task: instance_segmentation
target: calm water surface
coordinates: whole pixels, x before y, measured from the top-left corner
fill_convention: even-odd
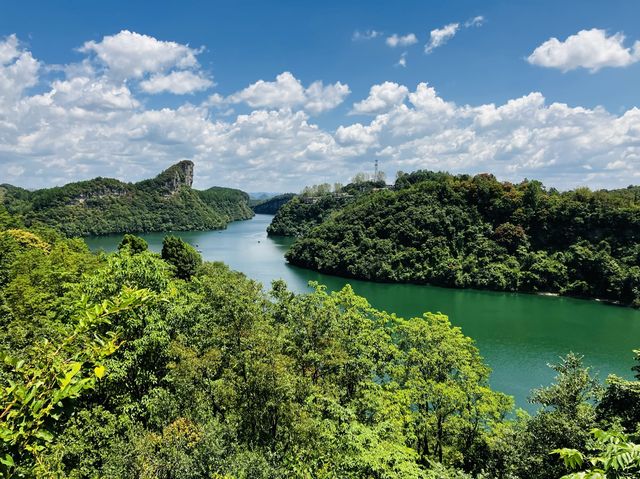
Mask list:
[[[181,232],[176,234],[200,250],[204,259],[222,262],[267,286],[275,279],[284,279],[293,291],[306,292],[308,281],[318,281],[334,291],[349,282],[357,294],[365,296],[374,307],[405,317],[421,315],[424,311],[443,312],[467,335],[474,338],[484,358],[493,370],[491,381],[492,387],[514,396],[518,406],[531,410],[526,400],[531,389],[550,382],[554,374],[545,364],[556,362],[561,355],[573,351],[584,355],[586,363],[598,372],[602,380],[610,373],[631,377],[632,349],[640,348],[640,311],[607,305],[591,301],[520,294],[451,289],[416,285],[384,284],[333,277],[288,265],[284,259],[284,253],[291,242],[290,238],[268,238],[265,231],[273,216],[257,215],[254,219],[230,224],[227,230],[200,232]],[[86,238],[91,249],[115,250],[123,235]],[[143,234],[153,251],[160,251],[164,233]]]

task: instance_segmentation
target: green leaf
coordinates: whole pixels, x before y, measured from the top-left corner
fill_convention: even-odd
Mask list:
[[[65,376],[60,385],[61,389],[63,389],[67,387],[80,370],[82,366],[82,364],[78,362],[72,362],[69,369],[66,373]]]
[[[99,365],[94,368],[94,371],[95,375],[98,379],[102,379],[104,376],[106,370],[104,366],[103,365]]]
[[[38,430],[34,435],[34,436],[47,442],[49,442],[53,440],[53,434],[48,431],[44,430]]]

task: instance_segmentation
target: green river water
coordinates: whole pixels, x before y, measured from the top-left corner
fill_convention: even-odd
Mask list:
[[[447,313],[454,325],[460,326],[465,334],[473,338],[486,361],[492,368],[491,384],[493,388],[514,396],[517,406],[531,410],[527,397],[531,389],[550,383],[554,373],[546,366],[571,350],[584,355],[586,363],[604,379],[610,373],[631,377],[632,349],[640,348],[640,311],[583,300],[522,294],[450,289],[422,285],[384,284],[335,277],[287,265],[284,255],[291,238],[267,238],[266,229],[272,217],[268,215],[257,215],[251,220],[232,223],[226,230],[182,232],[176,234],[200,250],[205,260],[220,261],[267,286],[273,279],[284,279],[292,290],[299,292],[306,291],[308,281],[317,281],[334,290],[350,282],[357,294],[364,296],[375,307],[405,317],[420,315],[426,311]],[[123,235],[85,238],[91,249],[115,250]],[[152,250],[159,251],[165,232],[139,235],[147,240]]]

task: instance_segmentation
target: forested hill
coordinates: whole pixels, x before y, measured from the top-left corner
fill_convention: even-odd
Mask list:
[[[181,230],[199,230],[223,228],[231,221],[250,218],[253,214],[248,205],[248,195],[238,190],[216,187],[203,191],[192,190],[194,164],[189,161],[182,161],[172,166],[154,178],[136,183],[125,183],[115,179],[101,178],[67,184],[61,187],[29,191],[9,185],[0,185],[0,200],[9,212],[22,218],[26,225],[44,224],[55,227],[68,235],[77,236],[96,234]]]
[[[310,230],[324,221],[333,212],[340,209],[353,202],[357,198],[372,191],[386,187],[383,181],[365,181],[357,183],[353,183],[339,188],[339,191],[330,192],[329,185],[319,185],[309,188],[300,195],[293,198],[276,211],[275,216],[267,230],[269,235],[302,237]]]
[[[611,191],[593,191],[583,188],[561,193],[536,181],[527,181],[517,184],[497,181],[492,175],[467,176],[420,171],[399,177],[393,189],[371,191],[360,196],[345,206],[334,209],[316,227],[306,231],[291,247],[286,258],[293,264],[332,274],[379,281],[426,283],[452,287],[511,291],[548,292],[581,297],[599,298],[640,307],[640,189],[636,187]],[[308,206],[292,202],[280,212],[295,220],[289,229],[295,232],[297,218],[304,231]]]
[[[249,195],[245,192],[235,189],[215,186],[206,190],[198,191],[197,192],[202,201],[210,207],[226,216],[231,221],[248,219],[255,215],[249,205],[250,201]]]

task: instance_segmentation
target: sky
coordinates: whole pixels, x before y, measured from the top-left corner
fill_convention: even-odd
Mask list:
[[[358,172],[372,172],[376,160],[391,182],[397,172],[424,169],[475,174],[487,171],[506,181],[538,179],[555,188],[616,188],[640,183],[640,1],[513,1],[290,1],[63,1],[3,0],[0,16],[0,182],[31,188],[49,187],[100,176],[136,181],[153,176],[182,159],[196,162],[194,187],[229,186],[249,191],[300,191],[305,185],[348,181]]]

